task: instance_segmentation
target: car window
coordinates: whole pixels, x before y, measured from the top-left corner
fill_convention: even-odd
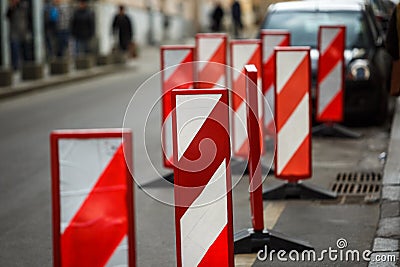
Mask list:
[[[285,29],[291,31],[291,39],[292,45],[299,46],[311,46],[312,48],[316,48],[318,30],[320,25],[346,25],[346,48],[350,49],[355,48],[369,48],[372,42],[369,30],[368,25],[362,12],[356,11],[318,11],[275,11],[268,15],[264,23],[263,28],[270,29]]]

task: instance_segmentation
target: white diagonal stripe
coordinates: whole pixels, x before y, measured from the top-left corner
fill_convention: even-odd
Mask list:
[[[116,247],[112,255],[105,266],[108,267],[128,267],[128,239],[126,234],[125,237],[121,240],[120,244]]]
[[[223,43],[224,39],[220,38],[199,38],[198,55],[199,58],[196,60],[201,61],[205,61],[209,62],[211,58]],[[207,63],[200,62],[199,67],[199,71],[202,71]]]
[[[292,115],[278,133],[277,148],[277,174],[281,174],[281,173],[300,146],[308,135],[309,133],[310,122],[309,113],[309,96],[307,93],[300,102],[295,110]]]
[[[186,57],[187,57],[190,52],[191,51],[187,49],[183,49],[181,50],[164,50],[164,81],[167,81],[175,71],[176,70],[178,66],[174,66],[180,64],[181,64]]]
[[[199,196],[187,210],[180,220],[181,234],[181,246],[182,266],[196,266],[200,263],[204,256],[220,234],[228,222],[227,203],[226,166],[225,159],[214,174]]]
[[[233,127],[234,125],[234,136],[233,134],[234,140],[234,152],[238,152],[242,146],[243,144],[247,139],[247,126],[246,107],[245,102],[242,102],[239,107],[237,111],[233,114],[234,122]]]
[[[278,93],[283,89],[289,79],[307,55],[307,51],[281,51],[277,53],[276,68],[277,71],[276,76],[277,78],[276,85],[276,89]]]
[[[263,119],[264,115],[264,96],[260,87],[258,86],[257,85],[257,90],[258,108],[258,116],[259,120]],[[257,84],[260,85],[261,85],[261,78],[258,78],[257,80]]]
[[[166,156],[168,160],[171,160],[173,156],[173,145],[172,126],[172,113],[170,113],[167,117],[164,124],[164,130],[163,128],[164,134],[164,139],[165,143],[163,144],[163,148]]]
[[[326,50],[331,44],[338,34],[340,30],[339,28],[322,28],[321,37],[321,54],[324,54]]]
[[[265,127],[266,127],[270,124],[274,117],[275,107],[275,96],[274,87],[275,86],[271,85],[266,92],[264,96],[265,96],[266,104],[264,101],[264,119]]]
[[[277,46],[279,46],[286,37],[287,36],[281,35],[264,35],[263,38],[263,62],[264,64],[268,62],[272,57],[274,52],[274,48]]]
[[[232,53],[233,57],[232,62],[232,67],[234,68],[233,75],[233,81],[236,81],[243,70],[244,66],[250,63],[249,61],[255,52],[258,47],[258,44],[233,44],[232,49],[233,49]]]
[[[226,83],[225,74],[224,72],[220,77],[218,81],[217,82],[214,87],[217,88],[222,88],[226,87]]]
[[[339,61],[333,69],[325,79],[320,83],[319,88],[318,110],[319,114],[323,113],[324,111],[331,102],[340,91],[342,86],[342,79],[343,74],[342,69],[342,61]]]
[[[194,95],[176,95],[176,107],[177,133],[177,146],[178,160],[180,160],[183,155],[201,128],[220,99],[222,95],[220,94],[198,94]]]
[[[59,146],[60,182],[60,202],[61,210],[60,214],[61,232],[62,234],[75,215],[82,205],[88,194],[92,191],[94,186],[105,169],[114,156],[122,141],[121,138],[105,138],[103,139],[88,139],[84,140],[74,139],[59,139]]]

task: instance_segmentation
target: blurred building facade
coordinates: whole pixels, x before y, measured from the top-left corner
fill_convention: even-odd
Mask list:
[[[100,54],[108,54],[113,48],[115,41],[112,35],[111,27],[112,19],[118,9],[118,5],[122,4],[126,6],[127,13],[134,22],[135,40],[139,45],[154,44],[159,44],[166,40],[173,42],[177,42],[188,37],[193,37],[196,32],[206,32],[210,30],[210,14],[217,1],[221,3],[225,13],[223,24],[224,26],[224,31],[230,32],[231,23],[230,8],[233,0],[89,0],[90,5],[95,13],[96,19],[96,52]],[[29,2],[32,14],[32,29],[34,58],[36,62],[44,62],[43,13],[44,0],[20,0]],[[245,27],[256,25],[264,14],[268,4],[277,1],[245,0],[239,0],[242,8],[242,19]],[[0,0],[0,6],[1,18],[0,22],[1,50],[0,59],[2,67],[9,66],[8,23],[6,16],[6,11],[10,0]],[[77,0],[62,0],[72,5],[72,7],[76,5]]]

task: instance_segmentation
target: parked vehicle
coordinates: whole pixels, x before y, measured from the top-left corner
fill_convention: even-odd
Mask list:
[[[371,6],[365,2],[355,1],[299,1],[278,3],[270,6],[262,25],[262,29],[284,29],[291,32],[291,46],[311,46],[313,98],[315,98],[315,92],[319,54],[317,50],[317,38],[320,25],[346,25],[346,49],[344,53],[346,66],[345,71],[345,96],[344,117],[346,122],[363,120],[370,122],[381,123],[387,118],[388,98],[388,93],[390,77],[391,59],[384,47],[383,33],[376,20]]]

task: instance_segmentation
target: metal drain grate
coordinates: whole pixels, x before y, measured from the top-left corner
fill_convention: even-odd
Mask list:
[[[374,194],[379,194],[381,190],[382,177],[383,176],[379,173],[370,172],[372,173],[339,173],[336,178],[336,180],[332,186],[331,190],[335,192],[339,195],[354,196],[364,196]]]

